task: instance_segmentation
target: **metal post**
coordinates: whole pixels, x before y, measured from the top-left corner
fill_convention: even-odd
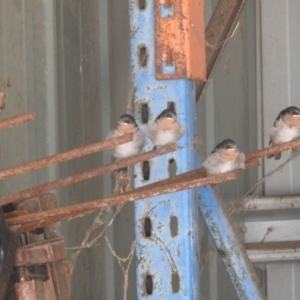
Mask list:
[[[191,190],[163,196],[149,198],[135,203],[135,228],[137,244],[136,248],[137,274],[137,299],[199,299],[199,256],[197,226],[197,210],[195,206],[195,190]],[[150,160],[144,169],[142,165],[135,167],[135,188],[170,177],[170,163],[176,164],[176,175],[195,168],[198,164],[194,148],[193,141],[195,130],[195,90],[193,82],[187,79],[169,80],[156,80],[157,73],[155,67],[154,1],[138,0],[130,0],[131,50],[131,59],[133,99],[134,114],[142,130],[149,122],[153,122],[156,116],[170,104],[175,106],[180,122],[186,125],[186,135],[178,142],[183,148],[174,153]],[[254,270],[238,238],[235,234],[229,218],[219,201],[215,196],[211,188],[200,188],[201,199],[199,206],[214,241],[232,280],[240,299],[264,299]],[[167,61],[165,72],[174,72],[174,66]],[[168,14],[173,14],[173,9],[167,6]],[[170,4],[166,0],[158,3]]]
[[[199,299],[199,256],[197,228],[198,212],[196,204],[196,190],[191,190],[145,199],[135,203],[135,230],[137,243],[136,250],[136,263],[137,295],[138,299]],[[154,1],[144,1],[130,0],[131,52],[131,62],[134,98],[133,103],[135,115],[141,129],[145,129],[146,123],[153,122],[157,115],[169,105],[174,105],[178,115],[178,121],[186,126],[186,134],[177,144],[183,148],[176,152],[149,160],[150,178],[142,170],[142,164],[134,169],[136,177],[134,183],[136,188],[169,177],[173,171],[171,165],[176,167],[176,175],[196,168],[194,144],[193,146],[195,119],[195,88],[193,82],[187,79],[173,80],[155,80]],[[149,119],[147,119],[147,109],[149,113]],[[144,114],[142,119],[141,113],[142,109]]]
[[[203,188],[199,188],[199,207],[219,254],[227,270],[239,298],[245,300],[255,299],[257,300],[266,299],[261,289],[258,278],[245,250],[240,241],[229,216],[228,215],[220,200],[216,197],[215,193],[211,187],[207,187]]]

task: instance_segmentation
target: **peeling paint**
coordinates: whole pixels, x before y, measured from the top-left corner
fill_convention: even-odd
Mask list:
[[[135,229],[137,241],[136,253],[137,257],[137,295],[138,299],[145,299],[150,296],[143,293],[143,286],[141,274],[149,273],[155,276],[152,299],[199,299],[199,267],[196,259],[198,251],[198,239],[197,232],[193,231],[194,225],[197,221],[197,210],[195,204],[195,191],[191,190],[173,194],[171,197],[165,196],[154,197],[145,193],[146,199],[135,203],[135,214],[136,222]],[[169,159],[174,158],[177,164],[177,175],[195,168],[196,164],[194,159],[195,153],[189,149],[194,149],[192,142],[194,133],[194,124],[190,121],[194,119],[195,94],[194,85],[188,79],[178,80],[156,80],[155,69],[155,44],[154,21],[154,1],[148,1],[145,9],[141,11],[134,6],[135,0],[130,0],[131,6],[131,27],[137,29],[131,42],[132,77],[137,90],[135,94],[134,107],[135,116],[139,115],[141,102],[149,105],[149,122],[153,122],[157,115],[169,105],[170,101],[175,104],[179,122],[186,125],[187,133],[178,143],[183,149],[160,158],[151,160],[151,177],[147,184],[168,178]],[[146,239],[141,235],[142,229],[141,220],[146,216],[150,216],[153,221],[153,233],[151,237]],[[149,56],[148,65],[140,69],[137,55],[137,47],[141,44],[146,45]],[[171,216],[176,216],[178,220],[178,233],[176,237],[172,237],[169,225]],[[180,289],[174,293],[171,285],[172,273],[176,272],[180,279]],[[137,168],[136,171],[135,187],[144,186]],[[174,185],[167,186],[166,191],[172,192],[179,183],[174,181]],[[190,231],[193,238],[186,234]],[[141,124],[143,129],[147,124]],[[147,147],[154,147],[149,143]]]

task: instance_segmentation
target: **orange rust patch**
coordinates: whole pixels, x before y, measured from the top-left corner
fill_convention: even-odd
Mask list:
[[[189,78],[204,81],[206,80],[205,30],[204,13],[204,0],[155,0],[155,33],[156,55],[156,79],[162,79]],[[163,62],[170,64],[175,63],[175,74],[163,74]]]

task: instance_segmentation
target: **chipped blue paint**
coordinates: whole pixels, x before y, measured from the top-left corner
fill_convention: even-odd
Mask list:
[[[199,207],[209,231],[215,244],[219,254],[224,264],[239,298],[245,300],[251,299],[260,300],[266,299],[262,291],[254,269],[243,246],[240,241],[229,216],[228,215],[224,207],[220,201],[216,196],[214,190],[210,187],[205,187],[203,188],[199,188]]]
[[[199,256],[197,226],[198,214],[197,203],[204,217],[205,221],[217,247],[240,299],[264,299],[251,265],[241,244],[235,234],[230,220],[212,189],[208,187],[198,189],[201,199],[198,204],[198,195],[196,190],[185,191],[138,201],[135,204],[135,230],[137,242],[136,251],[136,267],[137,295],[138,299],[200,299]],[[146,1],[146,9],[140,10],[137,5],[140,1],[130,0],[131,54],[131,65],[134,113],[141,129],[145,130],[146,124],[141,124],[141,106],[146,102],[149,106],[149,122],[153,122],[155,118],[163,109],[167,108],[168,102],[174,102],[180,123],[185,124],[186,128],[186,135],[177,143],[182,147],[179,151],[156,158],[150,161],[151,176],[149,180],[143,181],[141,166],[136,166],[134,171],[136,176],[134,182],[135,188],[169,177],[168,166],[170,159],[175,159],[177,166],[177,174],[183,173],[196,168],[200,162],[193,145],[196,121],[195,116],[195,91],[193,82],[187,79],[177,80],[163,80],[157,81],[155,77],[154,12],[154,1]],[[147,52],[147,67],[140,66],[138,54],[141,46],[146,46]],[[144,226],[144,218],[150,218],[152,225],[151,237],[145,237]],[[173,237],[170,227],[170,220],[172,216],[178,219],[178,234]],[[179,291],[173,291],[171,282],[173,273],[179,274]],[[151,294],[147,294],[146,283],[147,276],[151,276],[153,283]],[[173,72],[172,67],[166,66],[165,72]],[[149,141],[148,150],[153,147]]]
[[[135,228],[137,243],[136,251],[137,267],[137,293],[138,299],[199,299],[199,257],[197,229],[198,212],[196,198],[196,190],[180,192],[168,195],[141,200],[135,203]],[[132,83],[134,94],[134,113],[141,129],[145,131],[145,125],[141,124],[141,104],[148,103],[149,107],[149,122],[153,122],[155,118],[163,109],[167,108],[168,102],[174,102],[179,122],[186,125],[186,133],[177,144],[182,147],[179,151],[156,158],[150,161],[151,175],[149,180],[143,181],[140,165],[135,168],[136,177],[134,181],[135,188],[169,177],[168,168],[170,159],[175,159],[177,166],[177,174],[191,170],[196,167],[195,152],[193,145],[193,140],[195,129],[195,90],[193,82],[187,79],[177,80],[164,80],[156,81],[155,76],[154,29],[154,1],[146,1],[146,9],[141,11],[137,6],[139,1],[130,0],[131,54]],[[139,48],[142,44],[147,47],[148,58],[146,67],[141,67],[138,58]],[[152,234],[149,239],[144,236],[144,217],[150,218],[152,222]],[[178,218],[178,236],[171,236],[170,223],[171,216]],[[145,283],[147,275],[153,278],[153,289],[152,294],[147,294]],[[177,284],[172,287],[172,273],[177,273],[179,277],[179,290],[176,291]],[[149,141],[148,148],[154,147]]]

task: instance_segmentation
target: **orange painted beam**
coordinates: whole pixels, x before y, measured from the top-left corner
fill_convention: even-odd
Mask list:
[[[156,79],[178,79],[187,78],[197,80],[206,81],[206,75],[205,34],[204,9],[204,0],[155,0],[155,24],[156,70]]]

